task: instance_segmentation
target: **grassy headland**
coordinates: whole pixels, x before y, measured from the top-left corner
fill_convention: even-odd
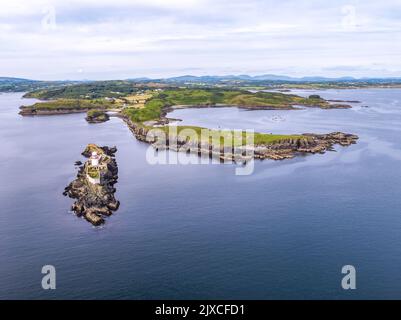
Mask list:
[[[277,143],[288,140],[308,139],[308,137],[301,135],[277,135],[262,133],[258,133],[250,134],[243,131],[225,130],[217,130],[194,126],[165,126],[156,128],[156,130],[160,130],[166,134],[166,138],[169,135],[176,136],[189,142],[208,142],[212,145],[218,144],[222,146],[235,146],[246,145],[252,143],[255,145],[267,145]],[[248,141],[249,137],[253,139],[252,141]],[[236,136],[239,139],[235,139]]]
[[[20,113],[24,115],[35,114],[49,114],[58,113],[77,112],[81,111],[84,112],[92,109],[96,109],[105,110],[113,107],[114,105],[112,101],[108,101],[95,99],[94,100],[74,99],[58,99],[50,101],[42,102],[38,102],[32,105],[28,106],[24,106],[20,107],[21,111]]]
[[[330,108],[332,105],[327,101],[318,96],[313,96],[306,98],[295,95],[271,92],[259,92],[253,93],[243,90],[204,89],[169,89],[161,92],[155,95],[145,103],[144,108],[140,109],[127,108],[122,112],[134,122],[141,123],[146,121],[157,120],[163,115],[163,110],[170,107],[183,105],[187,107],[192,107],[207,106],[211,107],[221,105],[233,106],[252,109],[293,109],[293,105],[298,105],[325,108]]]
[[[168,105],[209,105],[224,104],[243,107],[268,107],[281,108],[285,109],[290,108],[294,105],[306,105],[319,107],[323,108],[329,106],[329,103],[320,97],[314,97],[313,99],[305,98],[295,95],[286,94],[271,92],[258,92],[254,93],[243,90],[202,89],[178,89],[174,90],[166,90],[159,94],[158,98],[163,100]]]

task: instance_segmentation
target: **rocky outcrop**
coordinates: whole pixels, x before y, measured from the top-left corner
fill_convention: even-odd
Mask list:
[[[105,220],[104,218],[109,216],[119,208],[119,202],[115,199],[114,194],[117,190],[113,187],[117,183],[118,177],[118,169],[115,157],[116,148],[100,147],[92,144],[87,146],[82,155],[88,158],[94,151],[101,156],[101,162],[102,170],[100,170],[99,183],[92,183],[88,177],[88,166],[90,166],[90,160],[86,161],[83,165],[79,167],[77,178],[73,181],[65,188],[64,195],[76,200],[70,209],[79,217],[83,217],[89,222],[96,226],[103,224]]]
[[[108,121],[110,118],[108,114],[105,111],[101,110],[89,110],[85,119],[88,123],[100,123]]]
[[[22,106],[21,105],[19,114],[23,116],[27,116],[46,115],[54,115],[67,114],[80,113],[84,113],[88,111],[90,109],[81,108],[83,109],[36,109],[29,106]]]
[[[327,151],[333,151],[334,145],[349,146],[356,143],[359,137],[356,135],[339,132],[335,132],[327,134],[322,134],[306,133],[295,139],[285,139],[267,144],[259,144],[251,146],[235,147],[237,148],[219,146],[218,149],[209,143],[199,142],[189,142],[185,139],[178,137],[174,138],[174,142],[167,139],[160,141],[156,135],[149,134],[150,128],[139,126],[127,118],[123,118],[126,123],[137,139],[150,144],[157,150],[165,150],[167,149],[181,152],[194,153],[200,155],[218,158],[221,160],[248,161],[252,158],[259,159],[263,159],[282,160],[292,158],[299,154],[309,154],[324,153]]]
[[[326,100],[330,102],[341,103],[351,103],[355,104],[357,103],[361,103],[361,101],[355,100],[344,100],[332,99],[328,99],[330,100]]]
[[[281,160],[291,158],[298,154],[305,154],[309,153],[314,154],[319,153],[323,154],[327,151],[333,151],[334,145],[348,146],[357,142],[359,136],[338,132],[333,132],[335,133],[323,134],[304,133],[302,138],[294,139],[289,139],[266,145],[256,145],[254,151],[254,157],[260,159],[266,159]]]
[[[181,105],[165,106],[163,109],[164,113],[168,113],[178,109],[188,109],[193,108],[197,109],[212,108],[220,108],[235,107],[240,109],[253,110],[296,110],[297,108],[292,105],[288,104],[289,105],[256,105],[258,104],[252,105],[242,105],[228,104],[219,103],[215,104],[201,104]]]
[[[348,109],[352,108],[352,106],[345,104],[330,104],[323,107],[321,107],[319,108],[326,109]],[[310,106],[308,107],[312,107],[314,106]]]
[[[299,106],[310,108],[331,109],[348,109],[352,108],[352,106],[344,103],[347,101],[343,101],[339,100],[335,102],[345,102],[343,103],[332,103],[336,101],[331,101],[327,100],[325,104],[307,104],[299,102],[299,103],[275,105],[257,105],[259,104],[251,105],[247,105],[223,104],[201,104],[181,105],[165,106],[163,109],[163,117],[168,113],[178,109],[185,109],[194,108],[198,109],[209,108],[217,108],[236,107],[240,109],[253,110],[295,110],[299,109]]]

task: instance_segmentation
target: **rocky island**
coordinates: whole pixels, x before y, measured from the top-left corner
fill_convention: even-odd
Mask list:
[[[109,216],[119,208],[119,202],[115,199],[114,194],[116,190],[114,186],[118,179],[118,168],[115,158],[115,154],[117,150],[115,147],[110,148],[106,146],[100,147],[94,144],[89,144],[81,155],[89,159],[84,164],[79,167],[77,178],[73,181],[65,188],[64,195],[76,200],[70,209],[79,217],[83,217],[89,222],[95,226],[99,226],[105,222],[104,218]],[[80,162],[75,163],[80,165]]]
[[[21,106],[19,114],[23,116],[48,115],[68,114],[88,112],[90,110],[106,110],[112,108],[113,106],[111,102],[106,100],[94,99],[90,100],[84,99],[69,99],[61,98],[61,99],[45,101],[46,102],[36,102],[35,104],[28,106]]]
[[[95,109],[93,110],[91,110],[87,111],[87,117],[85,118],[87,122],[92,123],[100,123],[108,121],[110,118],[108,114],[103,110],[99,110]]]

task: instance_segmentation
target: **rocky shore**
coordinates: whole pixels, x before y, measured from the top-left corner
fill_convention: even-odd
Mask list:
[[[321,105],[293,104],[285,105],[251,105],[247,106],[243,105],[218,104],[216,104],[181,105],[167,106],[163,108],[164,115],[175,110],[180,109],[196,108],[200,109],[207,108],[215,108],[236,107],[240,109],[253,110],[296,110],[300,108],[296,106],[311,108],[332,109],[348,109],[352,108],[352,106],[344,103],[348,101],[336,100],[338,101],[332,100],[326,100],[331,103],[323,106]],[[342,102],[340,103],[334,103],[336,102]]]
[[[167,114],[180,109],[196,109],[219,108],[235,107],[237,108],[251,111],[254,110],[299,110],[303,108],[318,108],[327,110],[330,109],[348,109],[352,108],[352,106],[344,103],[348,101],[336,100],[326,100],[332,102],[324,106],[306,105],[300,105],[274,106],[276,105],[268,106],[245,106],[239,105],[217,104],[203,104],[181,105],[167,106],[163,107],[159,120],[146,121],[144,124],[147,126],[162,126],[167,124],[173,121],[175,122],[182,121],[181,119],[176,119],[168,118]],[[333,103],[335,102],[343,102],[341,103]],[[355,102],[354,100],[349,102]]]
[[[80,113],[84,113],[88,111],[90,109],[51,109],[47,110],[43,109],[36,109],[29,106],[21,106],[20,109],[19,114],[23,116],[27,116],[46,115],[56,115],[67,114]]]
[[[114,194],[117,190],[113,187],[117,183],[118,177],[118,168],[115,158],[115,154],[117,150],[115,147],[110,148],[106,146],[102,147],[92,144],[87,146],[82,155],[88,159],[84,164],[80,165],[76,179],[65,188],[64,195],[76,200],[70,209],[79,217],[83,217],[89,222],[97,227],[105,222],[104,218],[109,216],[119,208],[119,202],[115,199]],[[93,165],[92,160],[95,154],[98,159],[97,165]],[[76,164],[80,164],[79,160]]]
[[[85,119],[88,123],[100,123],[108,121],[110,118],[108,114],[105,111],[101,110],[89,110]]]
[[[361,103],[361,101],[355,100],[344,100],[332,99],[328,99],[330,100],[326,100],[330,102],[341,103],[353,103],[353,104],[357,103]]]
[[[257,145],[254,149],[254,157],[258,159],[266,159],[281,160],[295,157],[298,154],[314,154],[318,153],[323,154],[327,151],[334,151],[334,145],[349,146],[355,143],[359,139],[357,135],[350,134],[339,132],[334,132],[327,134],[321,134],[305,133],[301,135],[305,138],[284,140],[277,143],[266,145]]]
[[[359,137],[356,135],[339,132],[335,132],[327,134],[322,134],[306,133],[295,139],[285,139],[267,144],[259,144],[251,146],[231,147],[218,146],[218,148],[209,143],[201,142],[189,142],[185,139],[180,137],[174,137],[174,141],[165,140],[160,141],[156,135],[149,134],[150,129],[146,127],[141,127],[127,118],[123,118],[127,125],[138,140],[151,144],[157,150],[171,150],[190,153],[217,158],[221,160],[230,160],[242,162],[248,161],[252,158],[257,159],[263,159],[282,160],[292,158],[300,154],[314,154],[318,153],[322,154],[328,151],[334,151],[334,145],[349,146],[356,143]]]

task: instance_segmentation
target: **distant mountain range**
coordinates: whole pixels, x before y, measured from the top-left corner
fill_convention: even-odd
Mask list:
[[[22,78],[6,77],[0,77],[0,81],[4,82],[8,81],[6,82],[18,82],[37,81],[35,80],[31,80]]]
[[[161,80],[169,81],[182,82],[204,82],[227,81],[233,81],[237,80],[250,81],[277,81],[300,82],[318,82],[341,81],[358,81],[381,80],[401,80],[401,78],[367,78],[369,77],[362,78],[346,77],[332,78],[316,76],[302,77],[293,77],[280,75],[268,74],[258,75],[254,76],[246,75],[237,75],[215,76],[199,76],[187,75],[162,79]]]
[[[213,82],[236,81],[272,81],[295,82],[321,82],[352,81],[401,81],[401,77],[385,77],[381,78],[377,77],[372,77],[356,78],[347,76],[343,77],[333,78],[317,76],[299,77],[292,77],[288,76],[271,74],[258,75],[252,76],[243,74],[241,75],[228,75],[220,76],[216,75],[214,76],[210,75],[202,76],[186,75],[174,77],[162,78],[154,78],[142,77],[125,79],[129,81],[145,82],[154,81],[177,82]],[[26,82],[35,83],[53,83],[51,82],[66,83],[91,82],[91,80],[73,81],[46,81],[9,77],[0,77],[0,83],[22,83]]]
[[[0,77],[0,92],[23,92],[35,90],[45,88],[54,87],[65,84],[72,82],[52,81],[43,81],[27,79],[22,78],[4,77]],[[73,82],[76,83],[78,82]]]

